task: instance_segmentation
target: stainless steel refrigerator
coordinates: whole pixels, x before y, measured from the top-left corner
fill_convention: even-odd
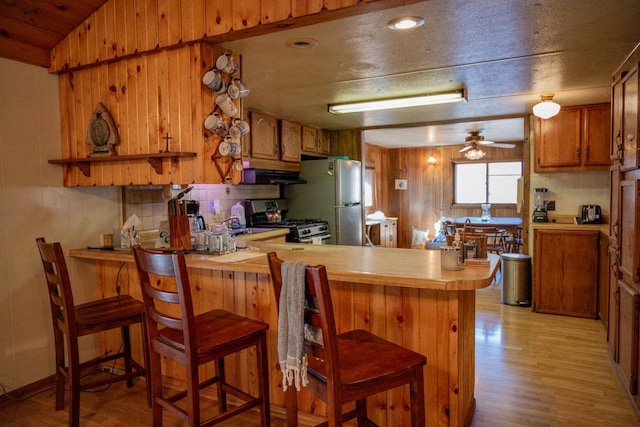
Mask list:
[[[333,159],[302,160],[300,177],[306,180],[307,184],[287,185],[284,192],[289,208],[287,217],[296,219],[309,218],[315,218],[326,220],[329,224],[331,236],[328,243],[333,244],[359,246],[363,245],[363,220],[364,214],[362,205],[361,162],[353,160]]]

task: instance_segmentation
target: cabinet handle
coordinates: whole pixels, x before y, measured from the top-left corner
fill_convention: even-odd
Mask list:
[[[619,130],[616,137],[617,155],[617,160],[621,160],[622,159],[623,145],[621,139],[621,131]]]
[[[630,141],[630,142],[634,140],[634,134],[631,133],[627,135],[627,140]]]

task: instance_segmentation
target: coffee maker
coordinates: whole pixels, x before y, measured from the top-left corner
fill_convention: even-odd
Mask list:
[[[534,210],[532,220],[534,222],[548,222],[547,209],[548,192],[547,188],[534,188]]]

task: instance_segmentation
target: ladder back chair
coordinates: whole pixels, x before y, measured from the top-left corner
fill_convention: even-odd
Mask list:
[[[364,330],[355,330],[340,334],[337,333],[333,308],[325,266],[306,267],[305,276],[307,307],[304,313],[305,322],[322,330],[322,344],[305,340],[305,349],[308,365],[308,389],[327,404],[327,420],[320,426],[341,426],[344,422],[356,418],[358,427],[375,425],[367,416],[367,397],[398,387],[409,385],[410,396],[411,426],[425,426],[425,403],[423,371],[426,364],[425,356],[387,341]],[[283,284],[282,266],[284,262],[272,251],[268,257],[275,297],[279,307]],[[285,392],[287,426],[297,426],[297,401],[296,388],[290,385]],[[343,404],[355,401],[355,409],[343,414]]]
[[[62,246],[59,242],[47,243],[43,237],[36,240],[44,270],[49,296],[53,327],[55,352],[56,404],[56,411],[64,409],[65,389],[65,379],[69,387],[69,426],[80,426],[80,392],[120,381],[126,381],[128,387],[132,387],[134,377],[147,375],[147,370],[132,358],[129,327],[136,324],[141,324],[145,367],[149,366],[145,334],[144,309],[143,303],[128,295],[121,295],[75,305],[68,271]],[[112,354],[100,356],[81,363],[78,339],[79,337],[111,330],[120,327],[122,335],[122,349]],[[125,371],[122,375],[111,374],[101,376],[91,381],[80,379],[82,374],[97,369],[108,362],[112,362],[118,359],[123,359]],[[146,389],[148,402],[150,407],[150,383],[147,376]],[[65,340],[66,342],[66,360],[65,357]]]
[[[168,409],[187,421],[189,426],[214,425],[256,407],[260,408],[261,426],[270,426],[270,418],[267,350],[266,337],[269,324],[244,317],[218,308],[195,316],[187,267],[183,253],[152,251],[135,246],[133,250],[138,271],[146,313],[148,343],[150,350],[150,362],[153,422],[153,426],[162,425],[162,409]],[[252,347],[256,349],[257,381],[258,397],[253,396],[233,385],[226,383],[224,357]],[[161,357],[171,359],[184,367],[186,372],[186,390],[171,394],[163,393]],[[218,413],[205,420],[201,420],[200,401],[200,390],[213,384],[217,386]],[[208,362],[215,362],[215,375],[201,381],[198,368]],[[227,392],[245,402],[234,408],[227,408]],[[186,411],[176,403],[186,398]]]

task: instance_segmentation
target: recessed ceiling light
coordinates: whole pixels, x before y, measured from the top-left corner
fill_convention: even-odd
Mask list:
[[[415,28],[420,26],[424,24],[425,20],[423,18],[416,16],[408,16],[406,17],[401,17],[390,20],[387,24],[388,28],[395,30],[405,30]]]
[[[318,47],[319,43],[317,40],[309,38],[297,38],[295,39],[290,39],[285,42],[285,45],[292,48],[302,49],[313,48]]]

